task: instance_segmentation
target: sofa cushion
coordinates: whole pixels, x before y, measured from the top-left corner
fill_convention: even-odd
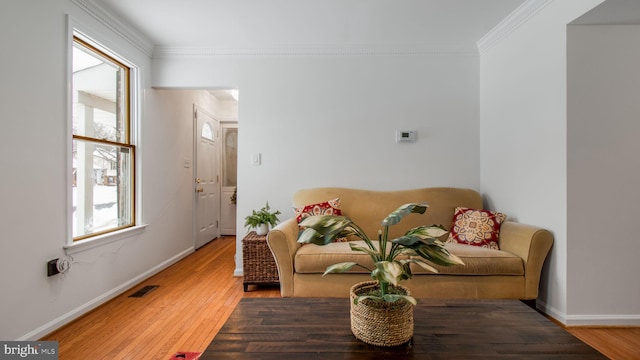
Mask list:
[[[499,249],[499,232],[501,224],[506,218],[506,214],[484,210],[479,210],[461,207],[457,207],[454,214],[449,236],[446,242],[453,243],[458,243],[495,249]]]
[[[299,223],[305,218],[310,216],[323,215],[342,215],[340,201],[339,197],[334,199],[317,203],[294,207],[294,210],[297,222]]]
[[[338,263],[352,261],[372,269],[373,267],[373,262],[368,254],[353,251],[350,247],[350,243],[366,247],[365,241],[359,240],[358,241],[342,242],[336,242],[325,245],[308,244],[299,248],[295,255],[294,264],[296,273],[323,273],[328,266]],[[370,273],[369,271],[360,267],[354,267],[348,272],[353,273]]]
[[[453,254],[459,257],[466,265],[458,265],[446,266],[432,265],[438,270],[438,274],[453,275],[514,275],[519,276],[524,275],[524,263],[522,259],[516,255],[505,251],[500,250],[454,243],[447,243],[446,248]],[[412,263],[411,268],[413,274],[435,274]]]
[[[449,243],[445,246],[450,252],[461,258],[465,265],[443,266],[434,265],[440,274],[459,275],[524,275],[524,263],[520,257],[505,251],[453,243]],[[348,243],[332,243],[322,246],[311,244],[302,247],[296,252],[294,263],[296,273],[323,273],[328,266],[338,263],[352,261],[372,269],[373,263],[369,255],[364,253],[352,251]],[[417,274],[435,274],[412,263],[412,273]],[[354,267],[348,272],[353,273],[370,273],[369,271],[360,267]],[[354,241],[353,243],[364,247],[367,245],[362,241]]]

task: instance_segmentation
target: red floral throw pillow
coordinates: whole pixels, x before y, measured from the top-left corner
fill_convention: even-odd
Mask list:
[[[455,211],[451,228],[447,242],[451,242],[484,247],[494,249],[499,249],[499,233],[501,224],[506,218],[506,214],[484,210],[480,210],[458,207]]]
[[[299,223],[305,218],[310,216],[321,215],[341,215],[340,198],[335,199],[316,204],[312,204],[294,208],[295,213],[297,222]]]
[[[316,204],[312,204],[294,208],[295,213],[297,222],[299,223],[305,218],[310,216],[323,215],[333,215],[335,216],[342,215],[341,210],[340,199],[336,198],[328,201]],[[348,241],[346,237],[342,237],[335,239],[335,242],[344,242]]]

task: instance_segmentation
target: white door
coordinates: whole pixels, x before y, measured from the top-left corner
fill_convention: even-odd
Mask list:
[[[196,249],[200,247],[219,236],[219,212],[220,200],[219,196],[220,192],[219,177],[219,155],[220,151],[219,140],[219,122],[200,108],[194,105],[196,155],[196,176],[195,180],[196,208],[196,234],[195,247]]]

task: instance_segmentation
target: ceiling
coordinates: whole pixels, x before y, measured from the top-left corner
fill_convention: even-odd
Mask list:
[[[636,0],[607,0],[571,23],[575,25],[640,25],[640,1]]]
[[[523,0],[279,0],[92,0],[117,18],[127,23],[147,36],[157,48],[195,48],[221,52],[236,52],[251,51],[272,52],[292,50],[325,51],[453,51],[460,52],[477,51],[476,42],[508,15],[526,1]]]

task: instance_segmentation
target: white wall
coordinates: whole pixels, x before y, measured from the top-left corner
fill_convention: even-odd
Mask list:
[[[568,248],[567,227],[567,211],[588,211],[588,209],[569,209],[567,202],[567,67],[566,25],[598,4],[603,0],[565,0],[550,2],[531,18],[506,37],[480,55],[481,176],[482,192],[490,206],[521,222],[540,226],[553,231],[555,241],[543,274],[539,303],[546,312],[563,322],[576,310],[568,307],[568,289],[568,252],[574,250]],[[587,302],[591,299],[580,299]]]
[[[138,47],[66,0],[39,1],[36,8],[31,1],[3,1],[0,17],[0,42],[3,52],[0,74],[2,81],[0,101],[1,136],[0,221],[1,232],[0,249],[0,340],[36,339],[51,331],[191,252],[193,248],[192,199],[192,174],[182,166],[182,159],[192,153],[191,108],[179,109],[176,104],[187,104],[192,100],[185,98],[165,104],[163,94],[149,89],[150,57]],[[67,116],[67,30],[65,14],[71,14],[73,21],[106,45],[140,66],[143,96],[148,102],[143,111],[138,151],[140,170],[138,174],[142,201],[139,211],[143,223],[149,224],[142,234],[96,248],[73,254],[74,260],[68,273],[48,278],[46,274],[46,260],[66,256],[63,248],[68,239],[70,177],[69,160],[69,120]]]
[[[437,186],[465,187],[479,189],[478,130],[478,57],[472,54],[449,54],[357,56],[343,55],[310,56],[180,57],[154,59],[154,86],[169,87],[238,87],[240,91],[239,112],[238,218],[237,275],[242,271],[240,239],[247,233],[243,226],[245,216],[269,201],[272,208],[283,211],[282,219],[292,216],[291,204],[292,195],[297,189],[320,186],[338,186],[385,190]],[[396,144],[394,138],[396,129],[418,131],[418,141],[414,144]],[[251,166],[251,153],[261,153],[263,165]]]
[[[640,283],[637,275],[640,271],[637,256],[640,252],[640,242],[637,236],[637,205],[640,201],[640,163],[637,158],[640,153],[640,66],[640,26],[569,26],[568,31],[568,152],[567,166],[568,196],[568,247],[567,272],[569,324],[606,322],[611,318],[640,323]]]

